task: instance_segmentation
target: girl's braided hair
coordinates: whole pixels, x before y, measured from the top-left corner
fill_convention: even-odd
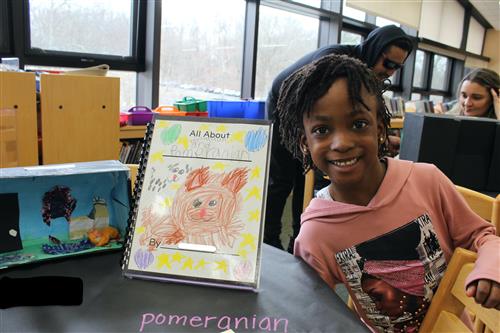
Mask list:
[[[300,139],[304,134],[303,117],[304,113],[309,117],[315,103],[326,94],[333,83],[341,78],[346,78],[348,87],[348,94],[352,104],[356,107],[360,105],[369,108],[363,100],[361,94],[363,86],[369,94],[376,96],[377,102],[377,118],[382,120],[385,131],[385,141],[379,145],[379,157],[382,157],[387,150],[387,134],[391,116],[385,104],[382,95],[386,87],[365,64],[358,60],[344,55],[331,54],[321,58],[300,68],[285,79],[281,85],[276,110],[280,124],[279,129],[283,144],[294,157],[302,161],[305,173],[314,167],[310,154],[304,154],[300,148]]]

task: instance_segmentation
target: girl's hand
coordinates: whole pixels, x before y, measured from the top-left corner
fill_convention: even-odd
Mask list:
[[[495,89],[491,88],[490,90],[492,97],[492,102],[493,104],[496,117],[497,120],[500,120],[500,100],[498,95]]]
[[[480,279],[470,283],[466,289],[466,295],[474,298],[476,303],[480,304],[484,307],[489,308],[494,308],[500,311],[500,284],[494,281],[485,279]]]

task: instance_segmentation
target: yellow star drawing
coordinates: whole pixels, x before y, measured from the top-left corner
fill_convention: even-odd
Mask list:
[[[223,270],[226,274],[227,272],[227,268],[228,270],[227,264],[228,263],[224,260],[216,262],[215,262],[217,265],[216,270]]]
[[[187,136],[183,135],[184,136],[180,136],[178,140],[176,141],[180,144],[184,146],[184,149],[187,149],[189,145]]]
[[[136,228],[136,232],[140,234],[145,232],[145,227],[143,226],[138,227]]]
[[[248,194],[244,201],[247,201],[249,199],[253,196],[255,196],[256,199],[259,200],[261,199],[260,191],[258,187],[257,186],[253,186],[248,192]]]
[[[171,207],[173,202],[172,198],[170,197],[166,197],[163,202],[163,205],[167,207]]]
[[[251,179],[256,178],[260,178],[260,172],[261,170],[259,166],[257,166],[251,170],[250,180]]]
[[[247,233],[243,234],[242,235],[243,239],[241,243],[240,244],[240,248],[242,248],[248,245],[249,246],[254,250],[256,249],[255,241],[255,237],[251,234]]]
[[[161,151],[159,151],[152,154],[151,155],[150,159],[152,162],[156,162],[157,161],[162,162],[164,161],[163,156],[163,152]]]
[[[183,270],[187,268],[191,269],[192,271],[193,267],[193,259],[191,258],[187,258],[184,263],[184,264],[182,268]]]
[[[181,263],[181,259],[185,257],[181,254],[182,253],[176,252],[172,255],[172,262],[177,262]]]
[[[221,125],[216,128],[216,132],[220,132],[219,133],[227,131],[227,127],[225,125]]]
[[[168,254],[161,254],[157,257],[158,265],[157,263],[157,268],[161,268],[161,267],[165,266],[169,269],[173,268],[171,266],[170,259]]]
[[[199,130],[202,131],[208,131],[209,129],[209,125],[205,124],[203,124],[199,126]]]
[[[257,209],[253,211],[250,211],[249,214],[249,221],[255,220],[253,221],[259,221],[260,219],[260,211],[261,210]]]
[[[240,247],[237,252],[238,254],[239,255],[244,258],[246,259],[246,258],[248,254],[248,250],[247,252],[244,248]]]
[[[173,190],[177,190],[182,186],[178,183],[172,183],[170,186],[171,189]]]
[[[156,121],[155,123],[155,127],[161,128],[165,128],[169,126],[170,125],[168,121],[162,120],[160,121]]]
[[[203,268],[210,262],[205,261],[204,259],[200,259],[198,263],[195,267],[195,269],[198,269]]]
[[[237,141],[238,142],[243,143],[243,140],[245,133],[244,131],[238,131],[233,133],[229,140],[229,142]]]
[[[212,168],[215,170],[224,170],[226,168],[226,164],[225,164],[221,162],[216,162],[213,166]]]

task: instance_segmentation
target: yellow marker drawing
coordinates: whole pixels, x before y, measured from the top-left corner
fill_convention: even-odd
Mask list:
[[[215,269],[217,270],[221,270],[225,272],[226,273],[227,273],[228,265],[227,267],[227,262],[224,260],[216,262],[217,266]]]
[[[182,253],[176,252],[172,255],[172,262],[177,262],[181,263],[181,259],[185,257],[181,254]]]
[[[250,180],[251,179],[256,178],[260,178],[260,174],[261,170],[259,166],[257,166],[251,170]]]
[[[206,265],[210,263],[204,260],[205,259],[200,259],[198,263],[195,267],[195,269],[205,268],[205,264]]]
[[[172,183],[170,186],[171,189],[173,190],[177,190],[182,186],[178,183]]]
[[[238,142],[243,143],[243,140],[245,133],[244,131],[237,131],[232,134],[229,140],[229,142],[237,141]]]
[[[224,170],[226,168],[226,164],[225,164],[221,162],[217,162],[213,165],[212,169],[215,170]]]
[[[155,127],[161,128],[165,128],[169,126],[170,125],[168,121],[162,120],[160,121],[156,121],[155,123]]]
[[[254,220],[255,221],[259,221],[260,217],[260,211],[261,210],[257,209],[253,211],[250,211],[249,214],[249,219],[250,221]]]
[[[158,262],[157,267],[158,268],[162,268],[160,267],[165,266],[169,269],[173,268],[171,266],[170,259],[168,254],[160,254],[157,259]]]
[[[202,131],[208,131],[209,129],[209,125],[207,124],[203,124],[199,126],[199,130]]]
[[[241,235],[243,237],[243,241],[240,243],[240,247],[244,247],[248,245],[249,246],[254,250],[256,249],[256,245],[255,238],[252,234],[246,233],[245,233]]]
[[[191,269],[192,271],[193,267],[193,259],[191,258],[187,258],[184,263],[184,264],[182,268],[183,270],[187,268]]]
[[[252,197],[253,196],[255,196],[256,199],[259,200],[261,199],[260,191],[258,187],[257,186],[253,186],[248,192],[249,192],[245,200],[246,201]]]
[[[242,247],[240,247],[237,252],[237,254],[246,259],[247,255],[248,255],[248,251]]]
[[[179,144],[183,145],[184,149],[187,149],[189,145],[188,139],[187,136],[183,135],[182,137],[181,135],[177,141]]]
[[[161,151],[159,151],[152,154],[151,155],[150,159],[152,162],[156,162],[157,161],[162,162],[164,161],[163,156],[163,152]]]
[[[171,207],[172,206],[173,200],[171,197],[166,197],[163,202],[163,205],[167,207]]]
[[[225,132],[227,131],[227,127],[225,125],[221,125],[216,128],[216,132],[222,133],[220,132]]]
[[[140,226],[136,228],[136,232],[139,234],[143,233],[145,232],[145,228],[144,226]]]

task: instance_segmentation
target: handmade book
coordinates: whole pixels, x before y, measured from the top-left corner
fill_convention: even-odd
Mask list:
[[[124,251],[122,266],[124,276],[131,277],[244,289],[258,290],[262,244],[272,125],[269,121],[259,120],[188,117],[172,117],[156,115],[146,132],[134,192],[134,201],[131,210],[127,242]]]

